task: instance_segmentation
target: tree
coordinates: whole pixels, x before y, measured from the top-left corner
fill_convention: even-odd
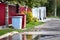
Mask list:
[[[47,16],[53,16],[54,14],[55,4],[55,0],[48,0],[48,4],[47,2],[45,5],[47,8]]]
[[[57,0],[57,16],[60,16],[60,0]]]

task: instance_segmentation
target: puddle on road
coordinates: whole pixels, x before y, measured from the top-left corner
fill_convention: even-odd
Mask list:
[[[6,37],[1,39],[0,40],[60,40],[60,35],[39,35],[35,34],[37,35],[33,34],[35,35],[27,34],[29,35],[25,34],[14,34],[16,35]]]

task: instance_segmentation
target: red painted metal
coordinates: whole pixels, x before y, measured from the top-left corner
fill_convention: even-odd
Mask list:
[[[20,14],[25,14],[23,13],[27,10],[24,10],[27,8],[23,7],[19,7],[19,10]]]
[[[17,15],[16,10],[16,6],[9,5],[9,24],[12,24],[12,15],[13,17],[16,13]]]
[[[16,13],[16,6],[9,5],[9,24],[12,24],[12,16],[23,16],[22,19],[22,29],[26,27],[26,15],[19,13],[21,14]],[[20,7],[19,11],[20,9],[20,12],[24,12],[25,11],[25,7]]]
[[[19,10],[22,15],[25,11],[26,13],[26,7],[19,7]],[[31,9],[29,8],[27,8],[27,12],[31,11]]]
[[[8,20],[10,25],[11,23],[12,25],[12,16],[23,16],[22,21],[22,29],[26,27],[26,15],[22,14],[21,14],[16,13],[16,6],[10,5],[8,5],[9,9],[8,12],[9,10],[9,20]],[[0,3],[0,26],[5,25],[5,20],[6,10],[5,6],[6,8],[6,4],[4,3]],[[25,7],[19,7],[19,11],[22,13],[22,12],[26,11],[26,9]],[[27,11],[31,11],[30,8],[26,8],[29,9]]]
[[[5,15],[6,11],[5,13],[6,8],[5,10],[6,5],[4,3],[0,3],[0,26],[3,25],[5,25]]]
[[[14,16],[22,16],[22,29],[26,27],[26,15],[24,14],[17,14]]]

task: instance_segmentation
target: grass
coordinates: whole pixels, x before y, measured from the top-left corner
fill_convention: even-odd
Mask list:
[[[27,30],[28,30],[35,27],[35,26],[43,24],[45,22],[31,22],[26,25]]]
[[[8,28],[10,29],[6,29],[0,30],[0,37],[2,35],[13,31],[24,32],[25,30],[16,29]],[[40,25],[44,23],[42,22],[31,22],[26,25],[26,29],[28,30],[32,28],[34,28],[34,26]]]
[[[50,16],[46,18],[60,18],[60,16],[55,16],[57,17],[53,16]]]
[[[23,30],[15,29],[14,29],[8,28],[10,29],[6,29],[0,30],[0,36],[7,33],[14,31],[23,32]]]
[[[60,18],[60,16],[56,16],[59,18]]]
[[[2,29],[4,30],[0,30],[0,35],[2,35],[7,33],[13,31],[12,29]]]

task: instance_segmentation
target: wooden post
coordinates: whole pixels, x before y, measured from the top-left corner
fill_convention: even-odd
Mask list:
[[[6,2],[6,15],[5,22],[7,28],[8,26],[8,21],[9,17],[8,8],[8,2]]]

